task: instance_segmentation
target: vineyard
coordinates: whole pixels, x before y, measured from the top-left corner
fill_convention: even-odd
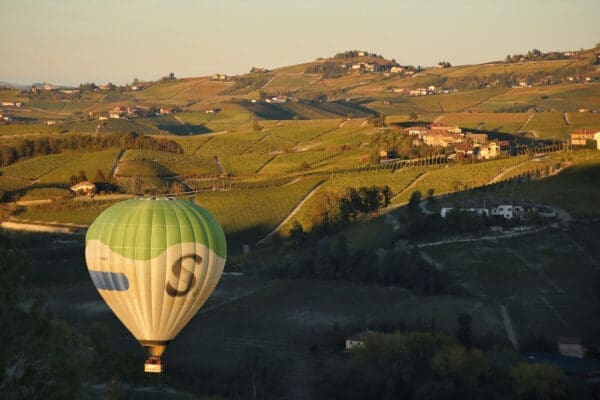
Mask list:
[[[204,192],[196,194],[196,202],[206,208],[214,214],[224,228],[228,238],[228,242],[241,247],[241,244],[254,244],[272,230],[277,224],[281,222],[292,209],[321,179],[316,178],[303,178],[296,182],[274,187],[240,190]],[[234,250],[239,252],[240,248]]]

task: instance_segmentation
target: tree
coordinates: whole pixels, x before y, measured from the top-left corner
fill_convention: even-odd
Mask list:
[[[420,206],[422,196],[421,192],[417,190],[412,193],[409,199],[408,205],[407,206],[407,210],[409,218],[410,219],[418,215],[421,215],[422,213]]]
[[[409,114],[409,121],[417,121],[419,119],[419,115],[414,111],[411,111]]]
[[[175,79],[175,74],[172,72],[170,72],[168,76],[169,79],[171,80],[175,80],[176,78]]]
[[[514,383],[514,391],[519,399],[528,400],[558,400],[566,398],[565,383],[565,376],[558,366],[549,364],[532,364],[522,363],[517,365],[510,370],[510,376]]]
[[[37,295],[30,307],[18,306],[31,300],[31,296],[24,297],[23,287],[29,266],[26,255],[15,248],[8,236],[0,234],[0,302],[0,324],[3,328],[0,332],[0,368],[4,373],[1,379],[2,397],[9,399],[32,398],[60,399],[81,397],[80,390],[88,368],[90,354],[83,338],[73,330],[63,321],[42,312],[45,301]]]
[[[457,325],[456,338],[464,347],[469,348],[472,346],[473,341],[473,337],[471,325],[471,316],[466,313],[460,313],[457,317]]]
[[[290,234],[290,239],[291,239],[294,246],[298,246],[304,242],[306,238],[306,234],[303,227],[300,222],[296,221],[294,221],[291,228],[289,232]]]

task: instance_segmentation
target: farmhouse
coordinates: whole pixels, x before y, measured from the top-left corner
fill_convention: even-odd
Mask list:
[[[584,349],[581,343],[581,339],[576,337],[561,337],[557,339],[557,344],[559,349],[559,353],[564,356],[583,358],[584,354]]]
[[[159,111],[160,114],[165,115],[172,114],[172,112],[173,110],[169,108],[160,108]]]
[[[390,70],[391,73],[400,73],[404,71],[404,68],[399,66],[392,66]]]
[[[596,130],[578,130],[571,133],[571,145],[576,146],[583,146],[587,145],[587,140],[596,140],[597,148],[600,149],[600,131]]]
[[[486,145],[482,146],[480,146],[478,153],[478,158],[481,159],[489,159],[497,157],[500,153],[500,149],[499,145],[495,142],[491,142]]]
[[[462,142],[462,136],[458,134],[453,134],[446,132],[433,131],[429,131],[423,135],[423,139],[426,144],[432,146],[438,146],[447,147],[452,144]]]
[[[467,140],[477,144],[484,144],[488,142],[488,138],[487,134],[481,133],[467,133],[466,136]]]
[[[425,88],[419,88],[415,89],[411,89],[409,92],[409,95],[412,96],[418,96],[427,95],[428,93],[427,89]]]
[[[457,154],[461,154],[464,156],[472,156],[474,152],[474,145],[471,143],[456,143],[454,147],[454,149]]]
[[[97,191],[96,185],[88,181],[84,181],[71,186],[70,190],[77,194],[92,195]]]
[[[213,74],[212,76],[212,80],[227,80],[228,76],[224,74]]]
[[[287,96],[279,95],[266,100],[264,100],[268,103],[285,103],[288,99],[288,97]]]
[[[424,126],[413,126],[411,127],[405,128],[404,131],[405,133],[412,136],[417,136],[420,140],[427,133],[431,131],[426,127]]]
[[[501,216],[507,219],[523,219],[525,215],[525,207],[523,206],[508,204],[503,204],[499,205],[492,206],[491,215]]]
[[[365,342],[370,336],[374,335],[374,332],[369,331],[365,331],[351,336],[346,339],[346,343],[345,350],[347,351],[355,348],[359,348],[363,347]]]

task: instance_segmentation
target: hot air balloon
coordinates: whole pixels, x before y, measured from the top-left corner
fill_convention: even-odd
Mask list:
[[[163,372],[161,357],[167,345],[183,328],[207,300],[217,285],[224,267],[226,256],[226,242],[222,228],[210,213],[196,204],[176,198],[164,197],[136,198],[115,204],[100,214],[87,231],[85,255],[90,276],[100,295],[120,320],[145,349],[148,357],[145,363],[145,372]]]

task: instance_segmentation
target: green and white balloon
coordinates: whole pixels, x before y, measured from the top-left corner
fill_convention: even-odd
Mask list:
[[[91,278],[103,299],[127,328],[146,350],[149,356],[146,365],[147,372],[159,372],[163,370],[160,357],[168,344],[183,328],[207,300],[217,285],[223,270],[226,258],[226,240],[221,226],[209,212],[196,204],[176,198],[135,198],[115,204],[100,214],[89,228],[86,237],[86,261]]]

